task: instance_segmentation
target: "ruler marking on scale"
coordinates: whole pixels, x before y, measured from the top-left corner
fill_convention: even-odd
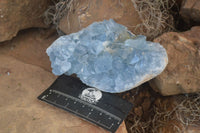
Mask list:
[[[99,124],[104,127],[110,129],[111,129],[112,126],[109,127],[103,124],[92,119],[81,114],[77,112],[74,112],[77,114],[85,118],[85,117],[91,121],[92,121]],[[51,100],[43,99],[44,100],[51,103],[52,104],[54,104],[62,108],[63,106],[58,104],[55,102],[49,101]],[[75,111],[68,108],[65,108],[68,110],[72,112],[73,112]]]
[[[53,90],[51,91],[57,93],[66,97],[68,97],[83,104],[85,104],[89,106],[90,107],[96,108],[95,109],[100,111],[118,120],[119,121],[121,121],[121,118],[118,117],[100,108],[96,106],[90,106],[92,105],[88,103],[79,99],[64,93],[56,90]]]

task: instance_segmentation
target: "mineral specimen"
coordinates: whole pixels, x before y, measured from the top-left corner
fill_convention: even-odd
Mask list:
[[[159,43],[155,43],[147,41],[145,36],[139,35],[137,36],[128,31],[126,27],[122,25],[118,24],[112,20],[105,20],[102,22],[96,22],[90,25],[86,28],[76,33],[59,37],[47,50],[47,53],[50,58],[52,70],[55,75],[59,75],[64,74],[70,75],[75,73],[84,83],[92,87],[94,87],[104,91],[113,93],[126,91],[131,89],[153,78],[162,72],[166,66],[168,61],[167,55],[165,50]]]

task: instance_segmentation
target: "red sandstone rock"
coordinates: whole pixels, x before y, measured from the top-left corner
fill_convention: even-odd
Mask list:
[[[48,26],[43,23],[43,19],[42,17],[44,12],[48,7],[50,3],[50,0],[11,0],[1,0],[0,3],[0,42],[12,39],[17,34],[19,30],[25,29],[33,27],[46,27]]]
[[[9,41],[4,42],[0,44],[0,53],[11,56],[26,63],[41,67],[46,70],[50,72],[51,72],[51,64],[46,52],[47,47],[49,47],[54,40],[58,37],[55,30],[46,30],[32,29],[22,32],[20,32],[16,37]]]
[[[191,20],[196,22],[200,22],[200,1],[198,0],[183,0],[180,12],[181,15],[187,23],[188,22]]]
[[[169,62],[165,70],[158,76],[150,82],[152,87],[163,95],[172,95],[186,93],[200,92],[200,27],[194,27],[189,31],[181,33],[172,32],[166,33],[155,39],[154,42],[159,42],[167,51]]]
[[[109,0],[86,0],[88,1],[82,0],[77,1],[79,2],[75,1],[73,2],[74,6],[74,8],[66,15],[60,20],[59,27],[63,32],[67,34],[77,32],[83,28],[84,28],[96,21],[102,21],[106,19],[107,20],[112,18],[113,19],[118,23],[122,24],[126,26],[131,30],[132,30],[132,32],[136,25],[141,23],[141,21],[139,17],[137,12],[135,10],[133,4],[130,0],[115,0],[117,1]]]

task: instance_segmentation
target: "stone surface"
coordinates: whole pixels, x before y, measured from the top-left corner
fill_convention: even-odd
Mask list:
[[[172,32],[166,33],[159,37],[154,40],[154,42],[159,42],[167,51],[167,52],[169,59],[169,63],[166,68],[162,74],[158,76],[150,82],[152,87],[163,95],[171,95],[183,93],[187,93],[200,92],[200,38],[200,27],[193,27],[192,29],[186,32],[180,33]]]
[[[55,41],[58,36],[57,37],[56,32],[55,30],[47,29],[49,30],[34,29],[31,29],[21,32],[15,37],[12,40],[0,43],[0,53],[11,56],[26,63],[35,65],[41,67],[46,70],[51,71],[51,64],[47,55],[45,51],[46,51],[46,48],[50,46],[53,41]]]
[[[121,92],[129,90],[151,79],[161,73],[167,64],[167,55],[165,50],[159,43],[155,43],[147,41],[145,36],[136,36],[126,29],[126,27],[116,23],[112,20],[106,20],[102,22],[97,22],[92,24],[86,28],[76,33],[60,37],[47,49],[47,54],[49,55],[51,62],[52,70],[55,75],[59,75],[64,74],[70,75],[75,73],[83,82],[90,86],[95,87],[103,91],[115,93],[116,92]]]
[[[190,20],[191,22],[191,20],[196,22],[200,22],[200,1],[198,0],[183,0],[180,12],[180,14],[184,19],[185,21],[189,23]]]
[[[90,133],[107,133],[106,131],[100,128],[82,120],[66,112],[37,100],[37,96],[47,88],[56,78],[54,75],[36,66],[24,63],[11,57],[4,55],[0,53],[0,106],[0,133]],[[117,131],[117,133],[127,133],[124,122]]]
[[[19,30],[20,30],[33,27],[47,27],[43,22],[43,21],[42,17],[45,10],[46,10],[50,3],[50,0],[16,0],[12,1],[8,0],[1,0],[0,3],[0,42],[4,41],[9,40],[17,34]]]
[[[80,0],[77,2],[78,1],[73,1],[73,6],[71,10],[71,11],[60,20],[59,27],[64,33],[68,34],[72,33],[77,32],[83,28],[84,28],[96,21],[102,21],[108,19],[114,19],[116,22],[126,26],[127,28],[133,32],[136,25],[142,23],[137,12],[135,10],[133,4],[130,0],[115,0],[117,1],[111,0]]]

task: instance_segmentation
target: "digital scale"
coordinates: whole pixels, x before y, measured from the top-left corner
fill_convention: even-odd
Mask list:
[[[100,91],[94,88],[88,86],[83,83],[78,79],[70,76],[62,75],[63,76],[59,76],[53,84],[38,97],[38,99],[55,106],[71,113],[83,119],[101,127],[113,133],[117,130],[120,125],[128,114],[131,109],[132,109],[133,105],[119,97],[114,94],[103,92]]]

